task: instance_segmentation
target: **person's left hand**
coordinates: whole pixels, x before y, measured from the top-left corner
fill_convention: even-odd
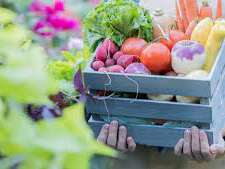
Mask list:
[[[225,132],[224,128],[220,134],[220,136],[218,144],[214,144],[210,146],[208,140],[206,133],[202,130],[201,130],[194,126],[190,129],[186,130],[184,134],[184,138],[180,139],[174,149],[175,154],[178,156],[184,155],[192,159],[200,162],[203,161],[207,161],[212,160],[222,155],[224,155],[225,151],[225,145],[223,137],[225,136]]]

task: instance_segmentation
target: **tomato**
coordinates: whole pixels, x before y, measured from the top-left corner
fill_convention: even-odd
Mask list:
[[[147,43],[144,39],[138,38],[129,38],[125,40],[122,45],[121,50],[124,54],[131,55],[135,55],[140,57],[141,52],[143,49],[147,44]]]
[[[161,43],[168,47],[171,52],[172,49],[174,44],[173,43],[170,39],[161,39],[160,42]]]
[[[183,40],[187,40],[187,36],[182,32],[177,30],[171,30],[169,33],[169,37],[168,39],[164,38],[160,40],[161,43],[168,47],[170,51],[171,51],[174,45],[178,42]]]
[[[187,38],[185,34],[185,33],[182,32],[177,30],[171,30],[169,33],[169,39],[172,41],[173,45],[173,46],[178,42],[183,40],[187,40]]]
[[[159,74],[167,72],[171,67],[171,55],[169,50],[166,46],[161,43],[154,43],[145,47],[142,52],[141,55],[140,59],[143,64],[153,73],[155,74]]]

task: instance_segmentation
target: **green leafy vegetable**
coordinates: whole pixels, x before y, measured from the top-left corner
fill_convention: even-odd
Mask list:
[[[84,22],[84,27],[85,39],[86,43],[90,46],[93,52],[97,46],[103,39],[108,38],[112,39],[119,47],[125,39],[129,37],[139,37],[144,39],[148,42],[152,40],[152,29],[153,31],[152,23],[152,19],[147,11],[130,0],[111,0],[108,2],[102,3],[88,14]]]

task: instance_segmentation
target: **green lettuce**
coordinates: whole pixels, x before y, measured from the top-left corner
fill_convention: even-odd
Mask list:
[[[133,37],[137,37],[142,38],[149,42],[153,37],[153,32],[152,19],[148,11],[129,0],[112,0],[108,2],[102,3],[88,14],[84,21],[84,29],[85,41],[90,47],[93,52],[98,45],[103,39],[108,38],[112,39],[118,46],[121,46],[123,42],[126,38]]]

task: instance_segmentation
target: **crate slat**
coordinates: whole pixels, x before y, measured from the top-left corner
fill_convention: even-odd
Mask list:
[[[141,100],[125,98],[109,98],[104,101],[102,100],[92,98],[88,97],[86,105],[87,111],[89,113],[95,113],[97,114],[108,115],[107,108],[111,116],[112,115],[131,117],[144,118],[155,119],[176,120],[204,123],[212,123],[212,110],[211,106],[207,105],[193,104],[186,104],[182,103],[157,101],[147,100]],[[105,107],[105,102],[106,104],[107,107]]]
[[[127,125],[128,131],[128,135],[132,136],[137,144],[152,146],[156,146],[163,147],[173,148],[179,140],[179,139],[183,138],[185,128],[171,128],[158,126],[148,125],[129,125],[128,127]],[[103,122],[99,122],[90,120],[89,124],[94,131],[96,138],[99,133],[101,128],[104,124]],[[209,139],[209,143],[212,144],[213,140],[213,134],[210,130],[206,130]]]
[[[129,79],[124,75],[117,73],[103,73],[91,71],[84,71],[84,81],[87,88],[97,90],[106,90],[110,91],[125,92],[130,92],[137,93],[137,87],[136,82],[138,85],[138,92],[141,93],[164,94],[169,94],[185,96],[207,97],[211,96],[210,80],[195,80],[187,79],[179,77],[171,77],[151,75],[126,75]],[[111,85],[107,85],[110,81]]]
[[[213,96],[213,92],[214,93],[220,79],[223,71],[224,71],[225,67],[225,40],[218,55],[211,72],[209,78],[210,76],[211,82],[211,96]]]

